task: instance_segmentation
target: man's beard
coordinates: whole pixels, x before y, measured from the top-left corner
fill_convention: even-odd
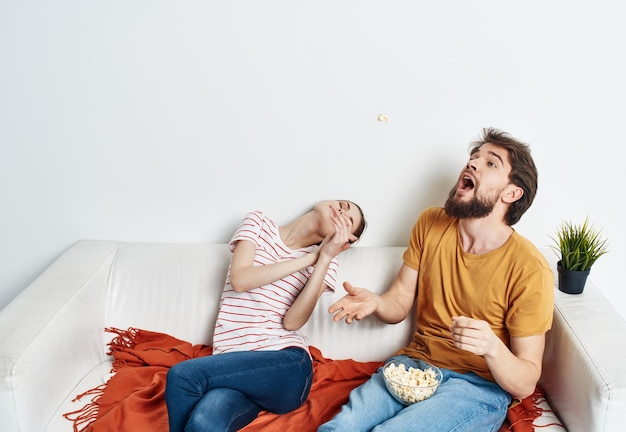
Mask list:
[[[470,201],[464,202],[456,199],[456,185],[450,192],[445,204],[444,209],[449,216],[460,219],[469,218],[482,218],[488,216],[493,210],[496,203],[496,199],[482,198],[475,195]]]

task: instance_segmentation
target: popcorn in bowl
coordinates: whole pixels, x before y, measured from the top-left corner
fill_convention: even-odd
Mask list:
[[[396,358],[384,364],[383,374],[386,387],[392,396],[401,403],[405,405],[409,405],[426,399],[434,394],[437,389],[442,378],[442,373],[437,367],[423,361],[412,361],[409,359]]]

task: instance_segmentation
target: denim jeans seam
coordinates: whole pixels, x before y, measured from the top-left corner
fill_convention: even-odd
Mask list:
[[[477,410],[473,412],[468,416],[466,416],[462,419],[460,419],[460,422],[457,427],[453,428],[451,432],[457,430],[463,426],[469,421],[481,416],[485,413],[493,414],[502,410],[494,405],[484,404],[486,403],[480,403],[482,410]],[[491,429],[491,432],[495,432],[495,431],[499,430],[500,426],[499,424],[498,426]],[[503,421],[506,416],[506,410],[502,419]]]
[[[301,358],[295,361],[286,367],[296,366],[300,368],[306,364],[311,364],[311,372],[312,370],[312,363],[309,357],[308,358],[308,353],[304,352],[304,354],[300,356]],[[260,371],[267,370],[271,371],[276,369],[276,365],[262,365],[264,366],[255,367],[253,366],[248,368],[246,372],[242,371],[242,373],[247,373],[252,370],[255,371]],[[239,372],[234,372],[230,375],[236,376]],[[210,377],[209,379],[209,383],[212,384]]]
[[[228,424],[228,429],[230,432],[232,424],[239,418],[245,415],[252,410],[249,410],[245,412],[238,413],[238,415],[232,418],[230,422]]]
[[[474,412],[469,415],[470,416],[466,416],[462,419],[459,419],[460,421],[458,425],[453,429],[450,432],[457,430],[458,430],[462,427],[469,421],[477,417],[483,413],[479,411],[474,411]]]
[[[312,383],[312,377],[313,373],[311,370],[311,372],[307,377],[305,381],[305,386],[304,384],[303,389],[300,398],[300,405],[304,404],[309,394],[311,385]]]

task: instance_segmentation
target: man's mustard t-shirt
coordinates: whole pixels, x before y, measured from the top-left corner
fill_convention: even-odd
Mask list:
[[[464,316],[488,322],[495,334],[510,348],[510,337],[522,337],[543,334],[551,328],[553,312],[554,277],[549,265],[539,250],[529,241],[515,231],[499,249],[482,255],[475,255],[464,252],[459,239],[457,219],[449,217],[442,208],[429,208],[423,212],[413,228],[408,247],[403,256],[404,263],[418,272],[417,299],[417,329],[409,346],[401,349],[398,353],[425,360],[435,365],[462,373],[473,372],[491,381],[495,381],[483,357],[455,347],[452,342],[449,327],[454,316]]]

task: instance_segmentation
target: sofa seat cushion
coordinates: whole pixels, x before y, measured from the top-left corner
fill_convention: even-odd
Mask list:
[[[73,426],[79,431],[91,425],[94,431],[115,429],[119,432],[148,429],[167,432],[167,412],[163,397],[166,374],[169,368],[180,361],[205,355],[211,355],[211,348],[205,345],[194,345],[162,333],[131,328],[127,330],[107,329],[118,335],[109,343],[114,362],[102,364],[81,382],[78,394],[84,397],[91,396],[79,409],[74,406],[63,413],[65,418],[73,422]],[[315,347],[311,347],[314,364],[314,379],[309,398],[303,406],[286,415],[280,415],[264,412],[254,421],[243,429],[244,432],[297,430],[301,432],[311,425],[310,431],[316,430],[316,426],[330,419],[348,399],[349,391],[364,382],[383,362],[361,362],[349,359],[336,360],[325,358],[321,351]],[[549,427],[541,429],[551,431],[550,426],[559,424],[555,416],[550,417],[551,412],[540,388],[533,398],[529,398],[513,410],[509,410],[509,417],[501,431],[510,430],[521,432],[533,429],[532,422],[536,417],[544,416],[540,423]],[[108,376],[106,366],[115,372],[107,384],[102,384]],[[125,419],[120,429],[120,418]]]
[[[113,360],[111,367],[115,373],[104,387],[100,384],[82,394],[93,398],[80,408],[64,413],[64,417],[74,422],[78,431],[90,424],[94,431],[102,430],[131,431],[142,430],[167,431],[167,412],[163,397],[165,386],[165,377],[170,367],[181,361],[211,354],[211,348],[205,345],[194,345],[165,334],[132,328],[126,331],[118,329],[106,329],[118,335],[109,343]],[[311,353],[313,357],[314,377],[310,396],[304,406],[289,415],[289,422],[308,424],[326,422],[346,401],[350,390],[365,381],[383,363],[379,362],[361,362],[349,359],[335,360],[325,358],[319,349],[311,346]],[[264,412],[250,427],[254,430],[264,430],[286,421],[287,417]],[[123,424],[119,424],[119,418],[124,419]]]
[[[65,418],[64,414],[79,411],[83,409],[86,403],[91,401],[93,389],[98,388],[106,383],[111,376],[112,365],[113,363],[112,358],[108,358],[107,360],[101,363],[91,370],[72,390],[58,408],[50,423],[43,432],[74,432],[73,427],[74,423]],[[81,423],[76,423],[77,428],[81,426]]]

